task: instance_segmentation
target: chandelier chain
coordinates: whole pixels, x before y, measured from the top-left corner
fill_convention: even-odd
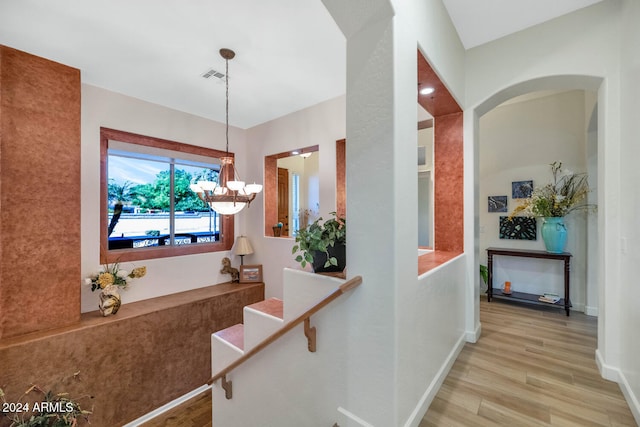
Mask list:
[[[244,207],[249,205],[262,190],[262,185],[254,183],[247,185],[240,179],[234,164],[234,158],[229,152],[229,60],[234,58],[235,52],[226,48],[219,51],[220,55],[225,59],[225,124],[226,156],[220,158],[220,165],[215,182],[207,181],[199,181],[191,185],[191,190],[197,193],[198,197],[214,211],[223,215],[232,215],[241,211]]]
[[[228,157],[229,149],[229,72],[228,74],[229,66],[229,59],[225,57],[226,67],[225,77],[226,87],[226,107],[225,105],[226,111],[226,152]]]

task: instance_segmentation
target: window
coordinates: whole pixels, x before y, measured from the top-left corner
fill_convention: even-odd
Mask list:
[[[225,152],[105,128],[101,128],[101,262],[129,261],[225,250],[230,249],[233,242],[233,216],[221,216],[214,212],[191,191],[190,184],[202,179],[215,180],[219,169],[219,159]]]

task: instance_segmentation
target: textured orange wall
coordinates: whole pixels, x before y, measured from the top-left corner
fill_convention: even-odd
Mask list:
[[[211,334],[242,321],[243,306],[264,300],[264,283],[243,284],[226,283],[195,290],[123,305],[115,316],[104,318],[98,312],[84,313],[80,323],[73,326],[0,341],[0,384],[7,395],[7,401],[14,402],[33,383],[48,389],[60,383],[55,392],[69,392],[72,398],[90,394],[94,399],[79,399],[79,403],[89,410],[93,405],[93,414],[90,418],[92,427],[110,427],[123,425],[205,384],[211,376]],[[80,381],[59,381],[80,371]],[[0,427],[8,426],[7,419],[0,416]]]
[[[75,69],[4,46],[0,46],[0,339],[75,323],[80,319],[80,73]]]
[[[346,218],[346,139],[336,141],[336,209],[337,217],[342,218]]]
[[[463,238],[464,234],[463,223],[463,214],[464,210],[463,195],[463,112],[436,117],[434,128],[434,204],[435,228],[434,249],[440,251],[463,252],[464,248]]]

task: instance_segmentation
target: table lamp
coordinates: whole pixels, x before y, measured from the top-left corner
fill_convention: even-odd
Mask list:
[[[244,255],[253,254],[253,249],[247,237],[245,236],[238,236],[236,240],[235,249],[235,253],[241,257],[241,265],[243,265],[243,259]]]

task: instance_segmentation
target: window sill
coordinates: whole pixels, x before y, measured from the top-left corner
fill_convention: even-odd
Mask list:
[[[434,250],[433,252],[427,253],[418,257],[418,277],[442,265],[456,257],[462,254],[462,252],[454,252],[440,251]]]

